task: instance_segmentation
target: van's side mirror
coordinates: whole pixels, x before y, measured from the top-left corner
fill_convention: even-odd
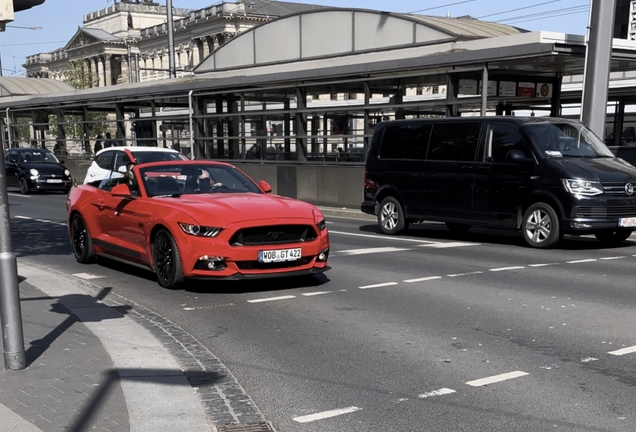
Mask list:
[[[266,181],[262,180],[259,183],[259,187],[263,192],[267,194],[272,192],[272,188]]]
[[[526,163],[531,161],[531,159],[527,157],[526,156],[522,151],[514,149],[508,151],[506,155],[506,160],[508,161],[522,163]]]

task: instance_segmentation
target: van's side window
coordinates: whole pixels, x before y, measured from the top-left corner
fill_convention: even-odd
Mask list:
[[[385,128],[382,140],[379,156],[384,159],[419,159],[424,160],[432,126],[429,124],[422,124],[412,123],[401,125],[390,125]]]
[[[428,151],[427,156],[427,160],[461,161],[474,161],[482,126],[482,124],[473,122],[465,123],[447,122],[449,123],[438,123],[434,124]]]
[[[500,162],[505,160],[509,151],[514,149],[522,151],[526,157],[531,158],[531,153],[518,130],[510,125],[499,124],[489,126],[489,130],[486,141],[486,148],[485,161]]]

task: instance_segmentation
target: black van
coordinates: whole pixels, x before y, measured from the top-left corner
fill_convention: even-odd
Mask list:
[[[474,226],[509,228],[521,230],[525,241],[532,247],[547,248],[559,242],[565,234],[593,234],[603,243],[616,244],[627,239],[636,227],[636,167],[613,155],[603,142],[580,122],[560,118],[536,117],[456,117],[452,118],[397,120],[378,124],[373,135],[365,169],[363,213],[377,215],[380,228],[385,234],[397,234],[407,229],[410,223],[426,220],[444,222],[452,231],[465,231]]]

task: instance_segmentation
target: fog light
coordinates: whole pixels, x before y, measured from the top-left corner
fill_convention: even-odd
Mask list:
[[[571,225],[572,227],[577,229],[588,228],[592,228],[592,224],[579,222],[572,222]]]
[[[329,249],[324,249],[326,250],[321,251],[318,256],[317,259],[318,262],[324,262],[327,260],[329,252]]]
[[[215,271],[224,270],[226,267],[224,258],[215,256],[209,256],[205,255],[198,258],[198,262],[195,268],[202,270],[213,270]]]

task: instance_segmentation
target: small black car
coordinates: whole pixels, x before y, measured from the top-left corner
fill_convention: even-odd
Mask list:
[[[32,148],[15,148],[7,151],[5,158],[5,164],[7,187],[15,186],[19,187],[21,193],[26,194],[32,191],[61,191],[67,194],[73,184],[73,181],[70,172],[56,156],[50,151],[46,149]]]

